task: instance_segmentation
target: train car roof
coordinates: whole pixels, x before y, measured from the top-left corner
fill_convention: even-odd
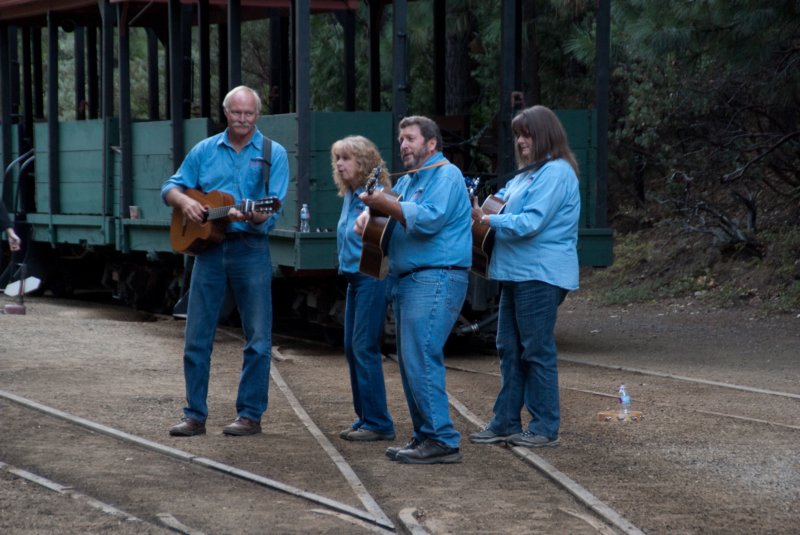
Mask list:
[[[0,0],[0,21],[6,21],[13,24],[46,26],[48,13],[52,11],[64,17],[68,17],[77,25],[99,23],[99,0]],[[242,20],[262,19],[268,15],[263,11],[269,8],[289,11],[291,0],[240,0]],[[168,0],[110,0],[111,5],[126,4],[144,15],[153,15],[149,12],[153,6],[153,11],[159,13],[162,18]],[[355,10],[358,6],[360,0],[310,0],[310,8],[312,12]],[[209,4],[212,21],[218,22],[226,20],[227,0],[209,0]],[[197,0],[179,0],[183,4],[198,4]],[[143,26],[148,24],[148,16],[138,18]]]

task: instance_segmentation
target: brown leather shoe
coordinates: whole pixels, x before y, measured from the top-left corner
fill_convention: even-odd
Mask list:
[[[205,423],[184,416],[179,423],[170,428],[169,433],[171,436],[186,437],[199,435],[207,433]]]
[[[261,428],[260,423],[243,417],[237,417],[232,423],[223,429],[223,433],[226,435],[235,436],[246,436],[261,433]]]

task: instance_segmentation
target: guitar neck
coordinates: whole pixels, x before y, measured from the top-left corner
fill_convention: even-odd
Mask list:
[[[208,208],[207,220],[212,220],[221,219],[228,216],[229,209],[234,208],[243,213],[246,214],[252,211],[253,209],[254,202],[249,200],[245,200],[238,204],[225,206],[213,207]]]

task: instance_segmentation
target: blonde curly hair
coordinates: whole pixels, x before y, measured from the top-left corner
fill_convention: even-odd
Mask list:
[[[331,147],[331,164],[333,180],[338,188],[338,195],[342,198],[350,189],[350,185],[344,181],[337,169],[336,162],[337,158],[342,155],[350,155],[356,162],[356,174],[359,178],[357,186],[365,185],[376,167],[381,166],[381,170],[378,181],[385,187],[391,187],[391,182],[386,165],[374,143],[365,137],[358,135],[348,136],[333,143]]]

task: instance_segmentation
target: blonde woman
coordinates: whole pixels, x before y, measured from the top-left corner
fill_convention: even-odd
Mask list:
[[[347,281],[344,347],[349,370],[354,408],[356,418],[349,427],[339,434],[342,439],[353,441],[395,440],[394,425],[387,405],[380,347],[385,311],[393,278],[381,280],[359,273],[359,264],[362,246],[361,236],[354,232],[354,222],[366,207],[359,197],[375,167],[382,166],[378,181],[385,187],[390,187],[389,176],[375,143],[362,136],[349,136],[334,143],[331,148],[331,162],[333,179],[344,202],[337,228],[339,269]]]

